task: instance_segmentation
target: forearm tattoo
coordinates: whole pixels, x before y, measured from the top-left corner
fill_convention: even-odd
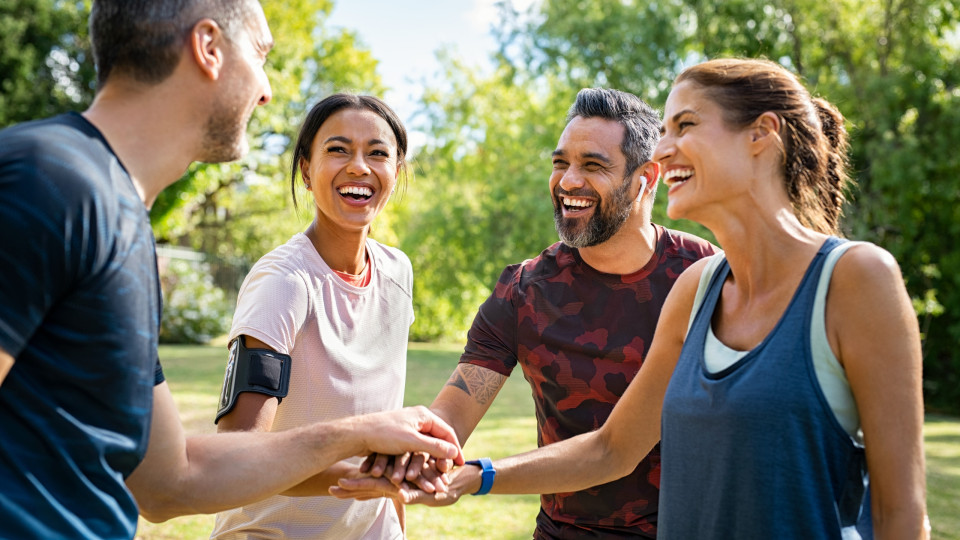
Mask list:
[[[492,370],[469,364],[459,364],[457,368],[446,383],[447,386],[453,386],[459,388],[472,397],[481,405],[486,405],[492,401],[505,381],[506,377]]]

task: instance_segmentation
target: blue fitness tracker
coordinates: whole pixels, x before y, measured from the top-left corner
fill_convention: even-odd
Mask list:
[[[481,485],[477,492],[476,492],[471,495],[484,495],[490,492],[493,485],[496,473],[495,469],[490,458],[485,457],[477,460],[472,460],[465,463],[467,465],[475,465],[481,468]]]

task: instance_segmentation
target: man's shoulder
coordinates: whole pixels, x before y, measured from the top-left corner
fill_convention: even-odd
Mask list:
[[[710,242],[695,235],[685,232],[667,228],[661,226],[664,244],[663,255],[669,258],[678,258],[687,260],[692,262],[712,255],[721,250]]]
[[[572,248],[562,242],[558,242],[545,249],[535,257],[507,266],[502,273],[500,282],[504,282],[505,278],[509,278],[516,283],[533,281],[553,277],[569,266],[577,264],[577,258]]]
[[[95,129],[77,113],[67,113],[51,117],[25,122],[13,125],[0,130],[1,155],[6,158],[19,156],[24,152],[41,150],[45,153],[52,153],[70,151],[77,145],[81,145],[86,141],[90,141],[91,137],[99,138]]]
[[[18,183],[19,188],[28,192],[53,191],[58,199],[70,200],[79,197],[84,200],[93,192],[105,189],[110,173],[125,174],[106,143],[93,126],[77,114],[70,113],[49,118],[15,125],[0,131],[0,175],[8,179],[23,179],[28,181]]]

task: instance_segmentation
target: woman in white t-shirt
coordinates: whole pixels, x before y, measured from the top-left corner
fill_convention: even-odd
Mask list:
[[[405,175],[406,131],[395,112],[377,97],[335,94],[316,104],[306,117],[295,148],[291,184],[295,204],[299,181],[312,196],[316,216],[306,230],[258,260],[241,287],[229,341],[242,340],[247,349],[265,349],[290,357],[288,394],[281,399],[252,390],[237,394],[233,406],[218,413],[218,431],[280,431],[311,423],[402,407],[408,330],[413,321],[411,263],[402,251],[381,244],[367,237],[372,223],[390,199],[402,171]],[[403,538],[403,506],[389,499],[346,501],[327,496],[328,487],[342,477],[355,474],[360,460],[345,461],[282,494],[248,506],[219,513],[211,538],[291,538],[386,539]],[[277,461],[300,458],[296,456],[277,455]]]

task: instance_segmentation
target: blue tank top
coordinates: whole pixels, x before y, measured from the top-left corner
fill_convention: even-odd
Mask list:
[[[810,350],[810,324],[817,284],[827,253],[843,241],[832,237],[825,242],[809,266],[786,311],[768,336],[744,357],[721,372],[709,373],[702,361],[706,334],[730,268],[725,259],[712,278],[704,301],[692,324],[665,396],[662,417],[662,469],[658,539],[682,539],[844,539],[872,538],[868,519],[864,519],[861,532],[857,532],[857,519],[868,518],[866,461],[864,451],[839,425],[817,382]]]

